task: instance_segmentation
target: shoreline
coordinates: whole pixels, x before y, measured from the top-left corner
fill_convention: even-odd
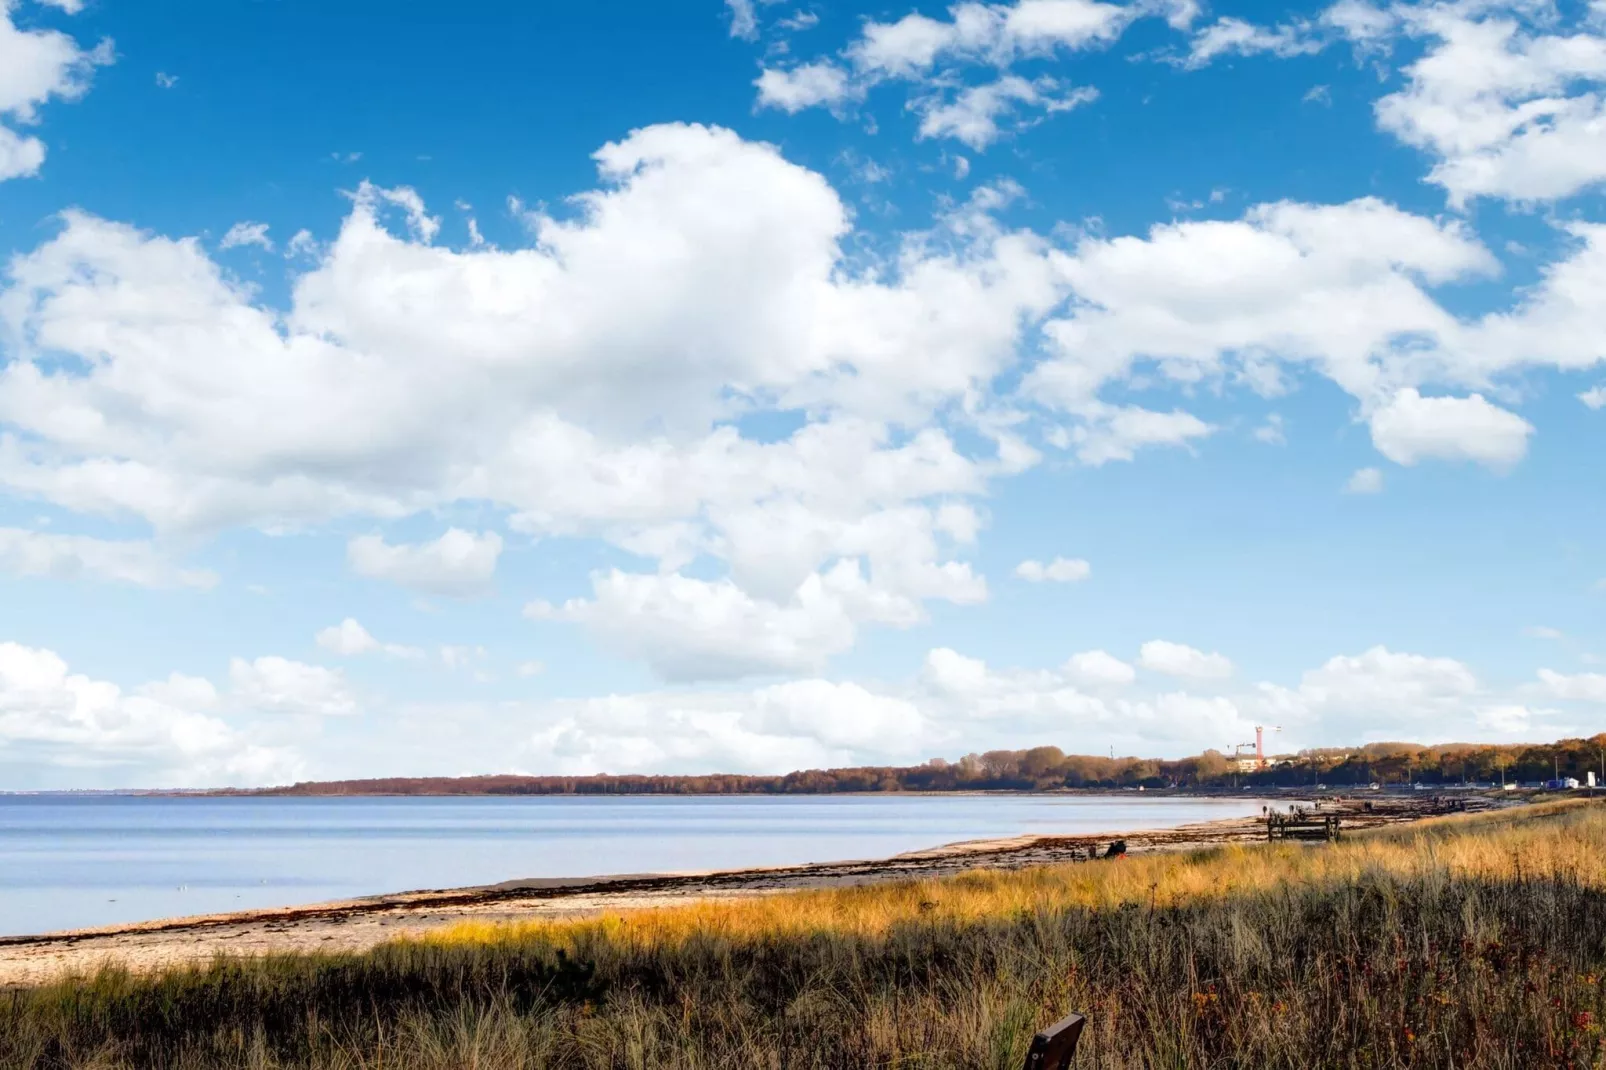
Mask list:
[[[464,920],[492,922],[590,917],[613,911],[774,894],[779,892],[948,876],[974,868],[1013,869],[1086,859],[1090,848],[1101,854],[1119,839],[1131,855],[1265,841],[1264,820],[1252,816],[1163,828],[1067,835],[1038,834],[954,843],[884,858],[723,870],[515,880],[483,886],[394,893],[304,905],[175,918],[33,935],[0,937],[0,988],[41,984],[65,974],[90,972],[111,962],[139,973],[208,960],[217,955],[364,951],[386,940],[422,934]],[[1349,832],[1421,820],[1440,812],[1429,799],[1369,799],[1375,810],[1363,812],[1358,800],[1333,807]]]
[[[0,798],[43,797],[58,798],[131,797],[237,799],[474,798],[511,799],[563,798],[567,799],[788,798],[875,797],[906,796],[932,797],[955,796],[1101,796],[1127,798],[1164,798],[1241,799],[1247,794],[1252,798],[1327,798],[1337,795],[1392,798],[1413,797],[1418,792],[1394,784],[1372,791],[1361,785],[1286,786],[1269,785],[1251,792],[1244,788],[1212,787],[1149,788],[1141,787],[969,788],[937,789],[794,791],[460,791],[294,791],[282,788],[244,789],[220,788],[196,789],[78,789],[0,790]],[[1433,785],[1433,793],[1472,794],[1489,790],[1487,786]]]

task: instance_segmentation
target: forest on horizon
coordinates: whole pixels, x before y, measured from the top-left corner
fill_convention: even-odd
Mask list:
[[[1176,760],[1067,754],[1054,745],[971,754],[954,761],[938,758],[912,767],[877,766],[801,770],[781,775],[715,774],[689,775],[495,775],[460,777],[404,777],[297,783],[250,794],[295,795],[445,795],[816,794],[859,792],[1003,790],[1028,791],[1111,788],[1227,790],[1249,787],[1343,786],[1420,783],[1439,786],[1496,781],[1531,783],[1557,775],[1585,780],[1591,770],[1606,784],[1606,732],[1586,739],[1567,739],[1548,744],[1517,745],[1374,743],[1351,749],[1323,748],[1276,756],[1266,769],[1242,772],[1233,758],[1214,750]]]

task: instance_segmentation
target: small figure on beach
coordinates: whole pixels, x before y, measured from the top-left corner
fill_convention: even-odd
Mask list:
[[[1127,846],[1124,840],[1118,840],[1111,843],[1105,855],[1106,858],[1115,858],[1124,856],[1127,850]]]

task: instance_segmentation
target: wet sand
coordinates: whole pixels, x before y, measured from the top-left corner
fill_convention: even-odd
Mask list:
[[[1069,836],[1033,836],[959,843],[882,859],[726,871],[513,881],[490,886],[392,894],[295,907],[199,916],[30,936],[0,938],[0,986],[37,984],[67,973],[89,972],[112,962],[138,972],[206,960],[220,954],[258,955],[285,952],[362,951],[399,936],[415,936],[464,920],[492,922],[585,917],[627,909],[672,905],[696,900],[733,899],[790,891],[945,876],[976,868],[1009,869],[1086,859],[1091,848],[1102,855],[1113,840],[1124,840],[1128,853],[1183,850],[1216,845],[1265,841],[1265,823],[1250,816],[1165,829]],[[1345,833],[1419,819],[1435,812],[1430,800],[1380,799],[1370,814],[1355,806],[1323,804],[1322,812],[1340,812]],[[1469,799],[1476,809],[1490,804]]]

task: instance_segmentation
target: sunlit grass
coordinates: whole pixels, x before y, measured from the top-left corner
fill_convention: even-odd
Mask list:
[[[1284,886],[1354,881],[1365,874],[1417,878],[1433,874],[1478,878],[1562,875],[1590,888],[1606,887],[1606,812],[1569,800],[1509,812],[1430,819],[1398,830],[1376,830],[1321,849],[1294,843],[1235,845],[1191,852],[1138,855],[1096,863],[1072,862],[1011,871],[978,870],[951,877],[783,893],[770,896],[619,911],[594,920],[531,920],[517,923],[465,921],[437,931],[422,939],[444,945],[540,942],[568,950],[600,939],[639,946],[673,945],[699,935],[716,934],[733,939],[830,933],[875,937],[909,921],[968,923],[1064,908],[1113,909],[1127,903],[1169,908],[1188,901],[1264,891]]]

